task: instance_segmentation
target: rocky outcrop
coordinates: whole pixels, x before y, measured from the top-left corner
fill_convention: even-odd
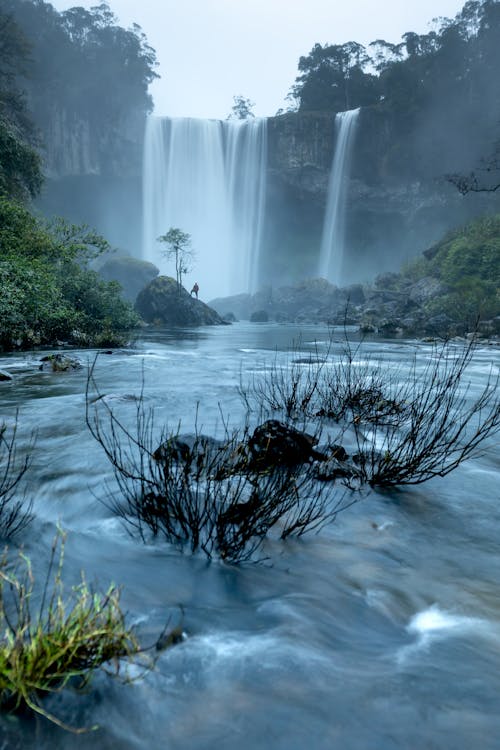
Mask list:
[[[253,295],[237,295],[233,297],[214,299],[210,304],[222,317],[232,313],[239,319],[245,319],[254,322],[263,322],[267,320],[279,322],[309,323],[328,323],[338,316],[343,317],[348,305],[358,305],[364,302],[364,292],[361,284],[341,289],[320,278],[306,280],[295,285],[289,285],[277,288],[267,287]]]
[[[99,275],[106,281],[117,281],[122,287],[124,298],[133,303],[134,303],[140,291],[148,285],[159,273],[159,269],[152,263],[128,256],[109,256],[98,269]]]
[[[228,325],[216,311],[201,301],[194,298],[171,277],[159,276],[140,292],[137,298],[135,307],[145,322],[157,325],[163,325],[177,327],[193,327],[209,325]]]

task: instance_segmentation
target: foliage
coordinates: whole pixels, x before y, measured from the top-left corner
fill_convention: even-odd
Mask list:
[[[103,282],[95,272],[88,268],[88,261],[108,247],[106,241],[88,228],[70,225],[61,220],[48,224],[36,218],[18,203],[0,198],[0,282],[3,286],[0,301],[0,348],[7,349],[50,343],[61,339],[84,345],[91,345],[102,338],[108,342],[114,338],[119,340],[119,333],[137,325],[137,316],[129,304],[121,298],[119,285],[114,282]]]
[[[466,169],[465,176],[482,154],[491,152],[493,143],[498,140],[498,122],[500,118],[500,103],[497,95],[496,72],[500,65],[500,3],[496,0],[468,0],[456,17],[435,19],[433,29],[425,34],[405,33],[399,43],[394,44],[378,38],[366,48],[356,43],[314,45],[309,54],[299,59],[298,74],[290,95],[298,103],[300,111],[342,111],[362,106],[371,106],[374,117],[384,114],[389,139],[383,171],[426,178]],[[462,177],[455,175],[463,192],[480,189],[496,190],[498,181],[498,150],[485,166],[491,172]]]
[[[473,330],[478,318],[484,320],[492,319],[500,315],[500,214],[480,218],[448,234],[437,244],[426,252],[426,257],[412,264],[402,272],[402,279],[414,280],[428,276],[436,278],[446,287],[446,291],[437,298],[430,301],[427,305],[427,313],[431,315],[443,312],[468,331]]]
[[[292,97],[300,101],[300,110],[323,110],[344,111],[376,102],[378,97],[376,77],[366,71],[370,59],[363,46],[355,42],[348,42],[341,45],[315,45],[308,56],[299,58],[299,74],[291,93]]]
[[[166,245],[166,249],[161,252],[168,259],[175,259],[176,278],[179,290],[182,286],[182,276],[191,270],[190,265],[194,257],[194,252],[191,247],[191,236],[180,229],[171,227],[166,234],[159,237],[157,241]]]
[[[61,692],[76,680],[82,688],[88,684],[94,672],[112,662],[114,666],[114,674],[119,675],[120,659],[132,659],[141,650],[134,634],[125,622],[125,617],[120,607],[120,591],[112,585],[102,594],[94,592],[84,579],[66,596],[62,580],[64,549],[64,538],[59,535],[54,542],[49,566],[39,606],[33,610],[36,591],[35,580],[29,559],[21,554],[22,572],[8,569],[5,556],[0,571],[0,703],[4,709],[12,711],[28,708],[62,727],[78,732],[87,730],[68,727],[42,707],[42,699],[47,694]]]
[[[39,192],[42,181],[40,158],[34,147],[37,142],[33,125],[28,115],[24,95],[19,86],[18,76],[29,72],[29,45],[21,30],[10,15],[5,14],[0,8],[0,195],[12,196],[21,199],[33,197]]]
[[[252,109],[255,105],[250,99],[240,95],[233,96],[232,112],[227,119],[244,120],[254,117]]]
[[[31,462],[31,455],[30,450],[19,460],[16,444],[17,428],[17,418],[12,427],[4,423],[0,423],[0,536],[4,539],[11,539],[26,527],[31,519],[32,502],[26,502],[24,495],[20,492],[22,484]],[[33,440],[28,448],[32,449]]]
[[[147,90],[150,82],[157,77],[155,52],[148,44],[145,36],[137,23],[127,30],[119,26],[107,3],[101,3],[89,9],[74,7],[60,13],[49,3],[42,0],[0,0],[4,13],[10,13],[30,43],[32,63],[31,78],[24,80],[39,127],[45,132],[56,111],[65,111],[91,123],[92,128],[102,129],[116,126],[135,111],[141,116],[152,109],[152,100]]]

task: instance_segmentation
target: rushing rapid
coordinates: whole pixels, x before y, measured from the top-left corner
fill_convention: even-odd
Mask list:
[[[482,456],[466,463],[446,478],[399,490],[364,492],[360,501],[319,532],[289,541],[268,540],[261,563],[233,566],[185,554],[160,541],[144,543],[130,534],[105,502],[112,484],[112,469],[85,425],[86,368],[68,374],[38,371],[39,353],[2,355],[0,368],[12,372],[15,380],[1,384],[2,418],[12,423],[19,408],[19,446],[22,451],[32,427],[38,432],[28,493],[34,498],[34,520],[20,539],[37,575],[44,575],[58,522],[68,533],[64,574],[69,584],[78,580],[80,570],[103,589],[112,581],[123,586],[122,603],[145,645],[153,644],[168,618],[181,618],[185,640],[160,654],[155,669],[126,686],[100,673],[84,695],[69,691],[46,699],[45,706],[73,726],[101,725],[98,731],[76,737],[40,718],[0,716],[0,746],[13,750],[117,749],[252,750],[257,747],[288,750],[345,748],[349,750],[387,749],[493,750],[499,746],[500,718],[498,710],[500,646],[498,456],[495,444],[486,445]],[[212,436],[223,428],[222,419],[238,425],[246,416],[238,389],[276,360],[288,361],[287,348],[299,332],[289,326],[238,324],[226,328],[148,334],[131,349],[99,355],[95,375],[102,395],[123,420],[133,420],[142,381],[146,406],[155,408],[155,423],[190,432],[195,427]],[[399,341],[366,343],[366,356],[383,356],[389,367],[404,371],[415,352],[424,359],[432,353],[430,345]],[[499,366],[498,352],[486,347],[477,351],[469,373],[472,394],[484,385],[492,360]],[[316,355],[327,349],[328,330],[311,326],[302,328],[301,351]],[[84,363],[94,355],[84,351],[75,353]]]

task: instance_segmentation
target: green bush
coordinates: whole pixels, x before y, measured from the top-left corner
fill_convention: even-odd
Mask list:
[[[448,234],[427,254],[431,257],[420,258],[405,269],[402,274],[402,279],[414,282],[421,278],[431,276],[441,281],[445,288],[445,292],[427,302],[426,311],[429,316],[444,313],[457,324],[457,330],[472,330],[479,319],[486,320],[500,316],[500,214],[480,218],[457,230]]]
[[[88,261],[110,247],[104,239],[87,228],[68,224],[60,219],[48,224],[36,218],[22,205],[6,199],[0,199],[0,282],[2,290],[0,301],[0,347],[4,349],[23,348],[63,340],[80,345],[121,343],[120,333],[137,325],[138,317],[129,303],[122,299],[120,286],[115,282],[104,282],[88,266]]]

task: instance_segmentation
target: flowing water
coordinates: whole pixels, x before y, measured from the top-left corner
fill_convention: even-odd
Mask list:
[[[174,226],[191,235],[195,258],[185,280],[188,289],[197,278],[203,299],[257,290],[260,249],[262,234],[266,185],[267,133],[266,120],[262,118],[234,121],[149,117],[146,128],[143,171],[143,258],[156,264],[164,274],[174,275],[172,266],[161,255],[161,246],[156,240]]]
[[[3,418],[11,423],[18,407],[21,450],[31,427],[38,433],[31,480],[35,519],[21,539],[37,573],[44,574],[57,523],[67,530],[65,577],[76,582],[80,569],[104,588],[111,580],[123,586],[122,601],[130,621],[138,624],[144,642],[154,642],[170,614],[174,622],[183,606],[186,641],[160,654],[155,669],[126,686],[101,673],[85,695],[66,693],[46,699],[45,707],[75,726],[101,725],[98,731],[76,737],[40,718],[0,717],[0,747],[6,750],[83,749],[116,750],[227,750],[280,749],[409,750],[492,750],[499,747],[500,727],[500,581],[498,477],[499,459],[495,443],[446,478],[399,490],[365,493],[362,499],[319,533],[283,543],[272,541],[265,545],[265,563],[231,566],[184,554],[160,541],[146,544],[128,535],[122,524],[102,502],[113,473],[85,425],[85,370],[68,373],[39,372],[37,353],[0,357],[0,368],[12,371],[15,380],[0,385]],[[287,326],[242,324],[194,331],[149,333],[130,350],[99,355],[95,376],[107,401],[125,421],[132,420],[143,377],[146,404],[155,406],[157,424],[183,422],[182,431],[191,431],[196,421],[204,433],[217,434],[224,414],[236,425],[245,415],[238,393],[239,384],[259,375],[276,357],[288,361],[284,352],[299,332]],[[383,357],[392,369],[409,367],[414,351],[424,360],[433,354],[430,345],[400,342],[365,344],[366,355]],[[470,371],[472,393],[484,384],[492,362],[500,364],[499,352],[486,348],[477,350]],[[303,352],[321,352],[329,331],[313,326],[301,328]],[[93,354],[78,352],[83,361]]]
[[[355,109],[337,113],[335,120],[335,145],[330,177],[320,250],[319,267],[319,276],[327,279],[337,285],[341,285],[343,278],[343,261],[345,249],[345,215],[348,183],[351,157],[355,139],[356,126],[360,109]]]

